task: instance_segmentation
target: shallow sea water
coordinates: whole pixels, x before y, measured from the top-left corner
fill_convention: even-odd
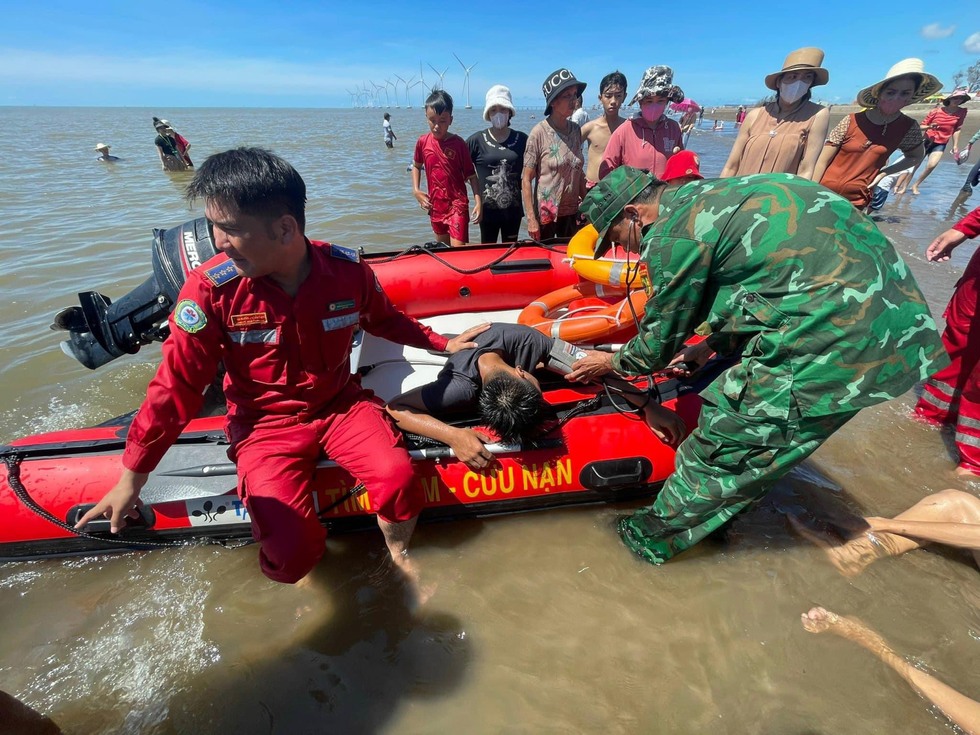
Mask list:
[[[921,551],[878,563],[856,579],[841,578],[817,550],[788,531],[778,508],[827,505],[889,516],[943,487],[978,488],[954,477],[950,437],[908,418],[912,395],[861,413],[755,509],[737,519],[725,541],[710,541],[659,569],[628,554],[612,530],[616,517],[633,506],[593,507],[425,526],[416,533],[414,552],[436,594],[421,610],[410,611],[386,567],[380,534],[369,532],[333,538],[316,584],[306,589],[285,588],[261,577],[254,545],[233,550],[208,547],[0,565],[0,687],[54,718],[67,733],[702,733],[949,732],[947,722],[882,665],[852,645],[803,632],[798,615],[816,604],[861,617],[920,665],[967,694],[980,699],[980,573],[965,556]],[[370,250],[393,250],[430,239],[427,220],[414,203],[407,166],[424,122],[421,110],[391,110],[397,148],[384,149],[379,110],[206,110],[0,108],[5,136],[24,142],[20,157],[0,157],[0,286],[5,296],[0,306],[0,442],[30,433],[92,424],[133,409],[142,397],[159,353],[154,346],[91,373],[60,353],[49,319],[81,289],[121,296],[148,276],[151,231],[201,215],[180,198],[190,175],[161,172],[152,143],[151,115],[166,116],[191,143],[194,160],[236,144],[262,144],[282,154],[303,174],[309,187],[308,230],[312,236]],[[914,270],[938,317],[973,246],[964,245],[952,264],[928,265],[921,254],[929,240],[967,212],[970,203],[950,208],[967,169],[943,162],[917,196],[889,201],[878,222]],[[697,131],[690,142],[708,176],[720,171],[735,134]],[[457,110],[454,130],[465,136],[481,127],[479,111]],[[110,166],[95,162],[94,144],[108,142],[123,160]],[[514,125],[528,131],[535,121],[522,110]]]

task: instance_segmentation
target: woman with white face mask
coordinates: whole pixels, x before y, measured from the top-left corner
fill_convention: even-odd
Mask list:
[[[528,137],[526,133],[511,129],[510,122],[516,111],[513,104],[510,90],[504,85],[494,85],[487,91],[484,113],[484,119],[490,122],[490,127],[471,135],[466,141],[480,184],[483,200],[483,214],[480,224],[482,243],[497,243],[500,236],[502,242],[516,242],[524,212],[521,191],[522,170]]]
[[[619,166],[625,165],[646,170],[658,177],[662,175],[670,156],[683,148],[683,137],[679,123],[666,116],[668,104],[672,102],[680,102],[685,98],[681,88],[673,84],[673,73],[671,68],[666,66],[654,66],[647,69],[638,88],[629,105],[639,102],[639,115],[619,126],[611,135],[605,149],[598,173],[600,179]]]
[[[922,160],[924,154],[922,133],[917,122],[901,112],[904,107],[924,99],[942,88],[942,84],[935,76],[925,73],[921,59],[910,58],[895,64],[883,80],[860,91],[857,96],[857,104],[869,109],[845,117],[832,131],[818,160],[815,175],[821,184],[845,197],[858,209],[863,209],[871,203],[873,186],[877,178],[914,167]],[[900,149],[905,156],[891,165],[885,165],[890,155]]]
[[[781,70],[765,77],[765,86],[776,92],[775,100],[764,106],[752,110],[747,114],[720,177],[738,176],[759,173],[791,173],[806,178],[813,178],[814,168],[829,127],[829,113],[826,108],[810,101],[813,87],[826,84],[829,79],[829,72],[822,67],[824,53],[821,49],[809,47],[796,50],[788,55]]]

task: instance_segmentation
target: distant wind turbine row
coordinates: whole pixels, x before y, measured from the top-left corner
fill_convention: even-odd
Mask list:
[[[412,108],[412,90],[421,85],[423,89],[420,104],[424,104],[424,100],[428,92],[441,89],[445,90],[445,76],[449,70],[448,66],[441,72],[431,64],[427,64],[439,79],[430,86],[425,81],[423,71],[423,62],[420,61],[418,80],[414,75],[406,79],[393,73],[394,80],[385,79],[383,84],[370,80],[346,91],[350,98],[350,107],[372,107],[401,108],[403,99],[405,108]],[[467,67],[454,52],[453,55],[462,68],[464,75],[462,93],[465,97],[465,109],[471,109],[470,74],[479,62]]]

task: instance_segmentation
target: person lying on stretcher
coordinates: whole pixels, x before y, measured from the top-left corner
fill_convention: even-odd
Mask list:
[[[521,325],[496,323],[473,339],[478,347],[451,355],[435,381],[395,397],[387,404],[387,410],[401,430],[440,441],[452,448],[457,458],[473,470],[487,469],[495,460],[485,443],[497,440],[475,429],[450,426],[434,416],[449,417],[477,409],[488,428],[499,435],[499,441],[510,443],[532,436],[540,430],[547,406],[543,399],[540,382],[532,373],[540,364],[565,374],[577,358],[579,350],[568,343],[545,336],[533,328]],[[652,431],[664,442],[676,445],[687,435],[687,427],[678,415],[660,405],[624,381],[613,380],[614,386],[628,400],[640,409]]]

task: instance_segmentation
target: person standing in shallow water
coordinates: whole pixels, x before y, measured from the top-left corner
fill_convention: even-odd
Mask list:
[[[775,92],[775,100],[746,114],[741,105],[735,118],[739,131],[720,178],[758,173],[790,173],[812,179],[815,165],[829,126],[829,114],[826,108],[811,101],[812,89],[829,82],[829,72],[822,67],[824,52],[817,48],[801,48],[787,55],[782,70],[765,76],[765,86]]]
[[[390,122],[390,114],[386,112],[383,116],[383,129],[384,143],[388,149],[393,149],[393,140],[397,140],[397,136],[393,132]]]
[[[980,329],[977,325],[978,303],[980,299],[980,250],[974,252],[965,270],[959,279],[945,313],[946,325],[942,338],[951,360],[949,366],[929,377],[915,408],[916,415],[930,423],[941,426],[956,426],[955,441],[960,456],[957,471],[968,476],[980,475]],[[932,241],[926,251],[927,260],[934,262],[949,261],[953,250],[968,239],[980,236],[980,208],[977,208]]]
[[[488,91],[485,98],[484,119],[492,124],[487,129],[473,134],[466,141],[483,196],[483,206],[480,230],[482,243],[496,243],[499,237],[504,243],[517,242],[523,214],[521,187],[521,174],[528,138],[527,134],[511,128],[511,121],[516,112],[509,89],[503,85],[494,85]]]
[[[575,233],[579,205],[585,192],[585,183],[581,128],[569,119],[572,114],[576,97],[581,97],[587,85],[579,80],[565,67],[549,75],[542,85],[542,93],[546,101],[545,119],[535,125],[528,137],[522,175],[522,195],[529,237],[533,240],[545,240],[557,237],[569,238]]]
[[[858,103],[869,109],[844,117],[831,133],[818,160],[814,178],[828,188],[846,198],[858,209],[864,209],[874,200],[873,184],[878,175],[897,174],[918,164],[923,155],[922,136],[917,122],[900,111],[905,107],[930,95],[942,86],[937,78],[924,72],[922,60],[906,59],[892,66],[884,79],[860,91],[857,96]],[[897,149],[905,155],[896,162],[886,165],[889,157]],[[896,186],[896,194],[901,193]]]
[[[621,167],[599,182],[587,196],[581,208],[601,235],[595,255],[601,256],[614,240],[641,254],[650,274],[650,295],[637,336],[614,354],[592,351],[573,365],[569,380],[593,380],[613,371],[630,375],[646,375],[692,359],[700,361],[703,346],[685,347],[685,342],[704,321],[712,331],[706,342],[712,350],[737,360],[702,392],[704,402],[697,427],[677,450],[676,465],[654,504],[623,519],[618,526],[623,542],[640,557],[656,565],[693,546],[766,495],[773,485],[865,407],[899,396],[948,361],[927,305],[904,261],[871,220],[818,184],[786,173],[697,181],[675,188],[636,168]]]

